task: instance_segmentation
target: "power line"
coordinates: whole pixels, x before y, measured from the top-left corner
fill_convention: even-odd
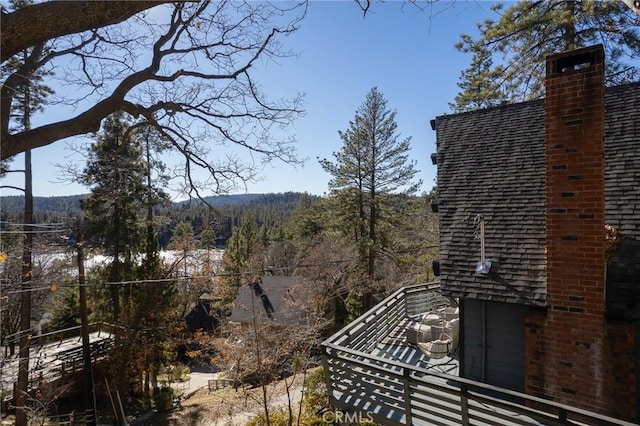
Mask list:
[[[248,275],[263,275],[267,272],[288,270],[332,265],[352,262],[352,259],[337,259],[311,263],[302,263],[294,265],[278,267],[272,266],[268,266],[263,269],[229,273],[223,272],[224,273],[213,272],[207,275],[186,275],[152,279],[121,280],[119,281],[99,281],[87,282],[83,287],[111,286],[118,286],[136,284],[161,284],[173,282],[179,282],[195,280],[207,280],[215,278],[232,277],[240,277]],[[51,286],[41,286],[32,288],[7,291],[5,294],[18,294],[26,292],[49,290],[55,293]],[[76,283],[72,284],[64,284],[56,285],[57,288],[80,288],[79,284]]]
[[[158,284],[195,280],[204,280],[223,277],[239,277],[249,275],[262,275],[268,271],[277,271],[322,266],[350,262],[352,260],[344,259],[321,262],[279,267],[268,267],[262,270],[255,270],[233,273],[221,273],[213,272],[207,275],[199,275],[179,276],[155,279],[125,280],[117,281],[89,282],[83,286],[85,287],[110,286],[115,285],[117,286],[135,284]],[[5,291],[4,294],[19,294],[25,292],[30,292],[48,290],[55,293],[56,291],[52,290],[51,286],[43,286],[24,289]],[[80,284],[64,284],[56,285],[57,288],[79,288]]]
[[[31,224],[23,223],[19,223],[8,221],[6,221],[0,220],[0,225],[19,226],[29,226],[34,227],[51,228],[55,226],[55,227],[66,226],[70,227],[70,225],[64,222],[37,223]]]
[[[38,234],[55,233],[59,233],[62,231],[57,229],[53,229],[51,230],[11,230],[7,231],[7,230],[0,231],[0,234]]]

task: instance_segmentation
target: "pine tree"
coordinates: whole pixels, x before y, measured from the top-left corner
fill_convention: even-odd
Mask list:
[[[506,9],[500,2],[491,9],[501,16],[498,21],[488,20],[478,25],[480,36],[476,39],[464,33],[456,47],[459,51],[473,55],[470,68],[462,72],[458,85],[461,90],[450,107],[457,112],[498,105],[505,102],[517,102],[541,98],[544,94],[545,57],[551,54],[602,43],[607,53],[606,70],[606,80],[609,86],[638,80],[640,68],[631,61],[640,54],[640,37],[637,30],[638,16],[621,1],[568,1],[553,0],[549,1],[527,1],[519,2]]]
[[[128,130],[130,125],[122,113],[108,117],[96,142],[91,147],[88,160],[80,181],[91,189],[89,196],[81,204],[89,223],[87,238],[94,244],[105,250],[106,254],[112,257],[108,279],[111,283],[133,279],[133,258],[142,248],[143,229],[139,217],[147,191],[145,184],[146,176],[140,143]],[[112,308],[113,320],[118,321],[121,308],[119,297],[118,285],[111,285]],[[129,286],[125,286],[125,297],[130,291]]]
[[[232,234],[227,243],[223,256],[222,263],[222,267],[226,276],[221,281],[221,296],[225,302],[231,302],[235,297],[240,286],[244,283],[248,283],[252,275],[258,274],[263,270],[263,266],[260,262],[261,254],[258,229],[253,211],[249,211],[242,219],[239,226],[234,227]]]
[[[92,189],[89,195],[81,204],[88,223],[87,239],[93,244],[103,249],[111,259],[107,274],[108,285],[111,301],[111,321],[116,324],[115,331],[115,346],[112,356],[112,365],[117,388],[123,396],[127,396],[131,378],[138,377],[136,359],[131,357],[129,350],[134,346],[136,334],[135,326],[139,324],[136,298],[139,294],[130,282],[139,278],[138,270],[135,259],[145,248],[145,225],[142,217],[148,192],[147,182],[147,167],[143,158],[143,151],[141,142],[121,112],[110,116],[105,120],[102,131],[97,136],[97,141],[91,146],[86,166],[81,177],[81,182]],[[121,287],[123,290],[122,301],[120,297]]]
[[[146,212],[144,228],[145,237],[142,251],[144,255],[137,270],[137,277],[142,283],[132,287],[131,316],[130,353],[136,360],[132,365],[135,374],[129,374],[134,382],[132,387],[146,397],[158,394],[158,376],[162,363],[166,361],[164,347],[170,339],[172,328],[164,326],[176,321],[176,310],[171,308],[176,294],[174,282],[166,280],[166,274],[159,254],[160,248],[155,216],[155,212],[158,207],[168,203],[168,196],[161,188],[166,187],[168,177],[165,172],[165,164],[156,157],[167,148],[167,143],[155,129],[149,126],[142,126],[135,134],[136,138],[141,141],[143,150],[146,194],[143,202]]]
[[[314,200],[308,193],[303,193],[292,212],[289,220],[287,224],[287,233],[290,238],[299,243],[307,244],[315,237],[320,234],[325,227],[325,221],[322,217],[322,199]]]
[[[501,82],[501,77],[505,71],[502,65],[493,66],[492,52],[486,49],[479,47],[474,48],[472,60],[470,67],[461,73],[460,81],[457,85],[463,90],[455,97],[455,104],[450,104],[451,108],[457,111],[470,110],[491,106],[499,105],[508,101],[508,97]]]
[[[178,223],[175,227],[173,233],[169,246],[172,249],[183,252],[186,259],[187,252],[196,248],[196,241],[193,228],[190,222],[183,221]]]
[[[194,300],[192,292],[192,285],[190,275],[194,275],[194,261],[190,268],[188,259],[192,251],[196,249],[197,243],[194,234],[193,228],[190,222],[184,221],[178,223],[173,230],[173,234],[169,243],[169,248],[182,254],[182,258],[175,261],[171,269],[174,270],[174,274],[183,278],[183,282],[179,285],[180,303],[183,316],[188,312],[188,307]]]
[[[385,238],[382,232],[386,223],[392,220],[389,209],[392,204],[390,194],[403,195],[410,195],[416,192],[422,182],[413,180],[416,174],[415,161],[409,160],[410,138],[400,140],[397,132],[396,111],[387,109],[387,101],[375,86],[367,95],[365,100],[356,112],[355,119],[349,123],[349,129],[338,133],[343,142],[342,151],[334,153],[335,163],[325,159],[319,161],[324,170],[332,175],[329,185],[332,196],[338,200],[339,210],[337,215],[345,230],[350,227],[354,241],[358,245],[362,267],[371,283],[376,277],[375,262],[385,245]]]
[[[149,126],[143,126],[136,134],[143,144],[146,179],[146,194],[144,202],[146,208],[145,229],[145,245],[144,249],[145,257],[142,266],[144,276],[146,271],[147,278],[151,278],[160,266],[158,230],[154,220],[154,212],[157,207],[164,204],[168,204],[169,196],[161,189],[167,185],[169,178],[165,172],[165,164],[154,156],[167,149],[167,142],[158,134],[157,130]]]

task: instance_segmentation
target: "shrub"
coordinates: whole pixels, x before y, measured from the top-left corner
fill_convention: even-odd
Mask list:
[[[271,426],[290,426],[288,410],[277,410],[279,411],[270,412],[270,422],[269,422]],[[264,413],[261,414],[253,418],[244,425],[246,426],[266,426],[267,422]],[[297,423],[295,418],[292,419],[293,424]]]
[[[162,386],[159,391],[154,397],[154,403],[156,410],[161,411],[168,411],[173,408],[174,400],[176,397],[174,389],[168,386]]]
[[[324,368],[318,368],[310,371],[305,380],[304,388],[305,390],[304,397],[302,403],[303,411],[310,414],[318,413],[329,408],[327,390],[324,375]]]
[[[173,382],[183,382],[189,380],[190,369],[187,365],[181,364],[176,364],[171,368],[169,372],[170,380]]]

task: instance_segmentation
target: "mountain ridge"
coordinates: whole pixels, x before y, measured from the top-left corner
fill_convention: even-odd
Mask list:
[[[296,197],[304,194],[297,192],[287,192],[285,193],[257,193],[243,194],[221,195],[205,197],[203,200],[198,199],[194,199],[172,202],[171,206],[178,207],[203,204],[203,201],[213,206],[239,205],[246,204],[258,201],[262,199],[267,200],[281,197],[285,199],[292,196]],[[52,196],[48,197],[40,196],[34,196],[34,210],[54,214],[72,214],[80,212],[80,201],[90,194],[83,194],[64,196]],[[7,196],[0,196],[0,213],[2,217],[22,215],[24,206],[24,195],[9,195]]]

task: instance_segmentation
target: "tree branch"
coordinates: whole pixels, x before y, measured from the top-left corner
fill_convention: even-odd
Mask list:
[[[66,138],[97,132],[103,120],[114,112],[123,111],[134,117],[142,117],[171,141],[172,149],[182,154],[186,162],[177,171],[191,191],[198,191],[196,183],[205,171],[203,188],[226,191],[239,181],[254,180],[261,165],[277,160],[292,164],[300,164],[292,145],[293,139],[281,130],[304,112],[300,110],[300,95],[292,99],[269,101],[256,84],[251,73],[256,61],[291,56],[290,52],[282,51],[278,38],[296,30],[306,11],[306,2],[287,8],[280,8],[277,4],[253,2],[202,1],[172,4],[172,9],[149,17],[138,15],[113,27],[90,30],[50,40],[35,68],[47,67],[53,71],[51,79],[59,81],[67,88],[57,102],[72,106],[79,111],[65,110],[64,121],[54,121],[26,131],[11,131],[5,124],[0,141],[0,158],[5,159],[30,149],[41,147]],[[10,91],[12,80],[4,81],[7,103],[13,95]],[[10,108],[3,108],[0,115],[9,124]],[[249,160],[241,159],[240,151],[249,153]],[[285,13],[291,18],[288,22],[282,19]]]
[[[103,27],[121,22],[140,12],[164,3],[171,3],[167,0],[136,1],[128,0],[104,0],[100,1],[50,1],[21,8],[11,13],[2,13],[0,17],[0,55],[2,63],[20,51],[53,38]]]

